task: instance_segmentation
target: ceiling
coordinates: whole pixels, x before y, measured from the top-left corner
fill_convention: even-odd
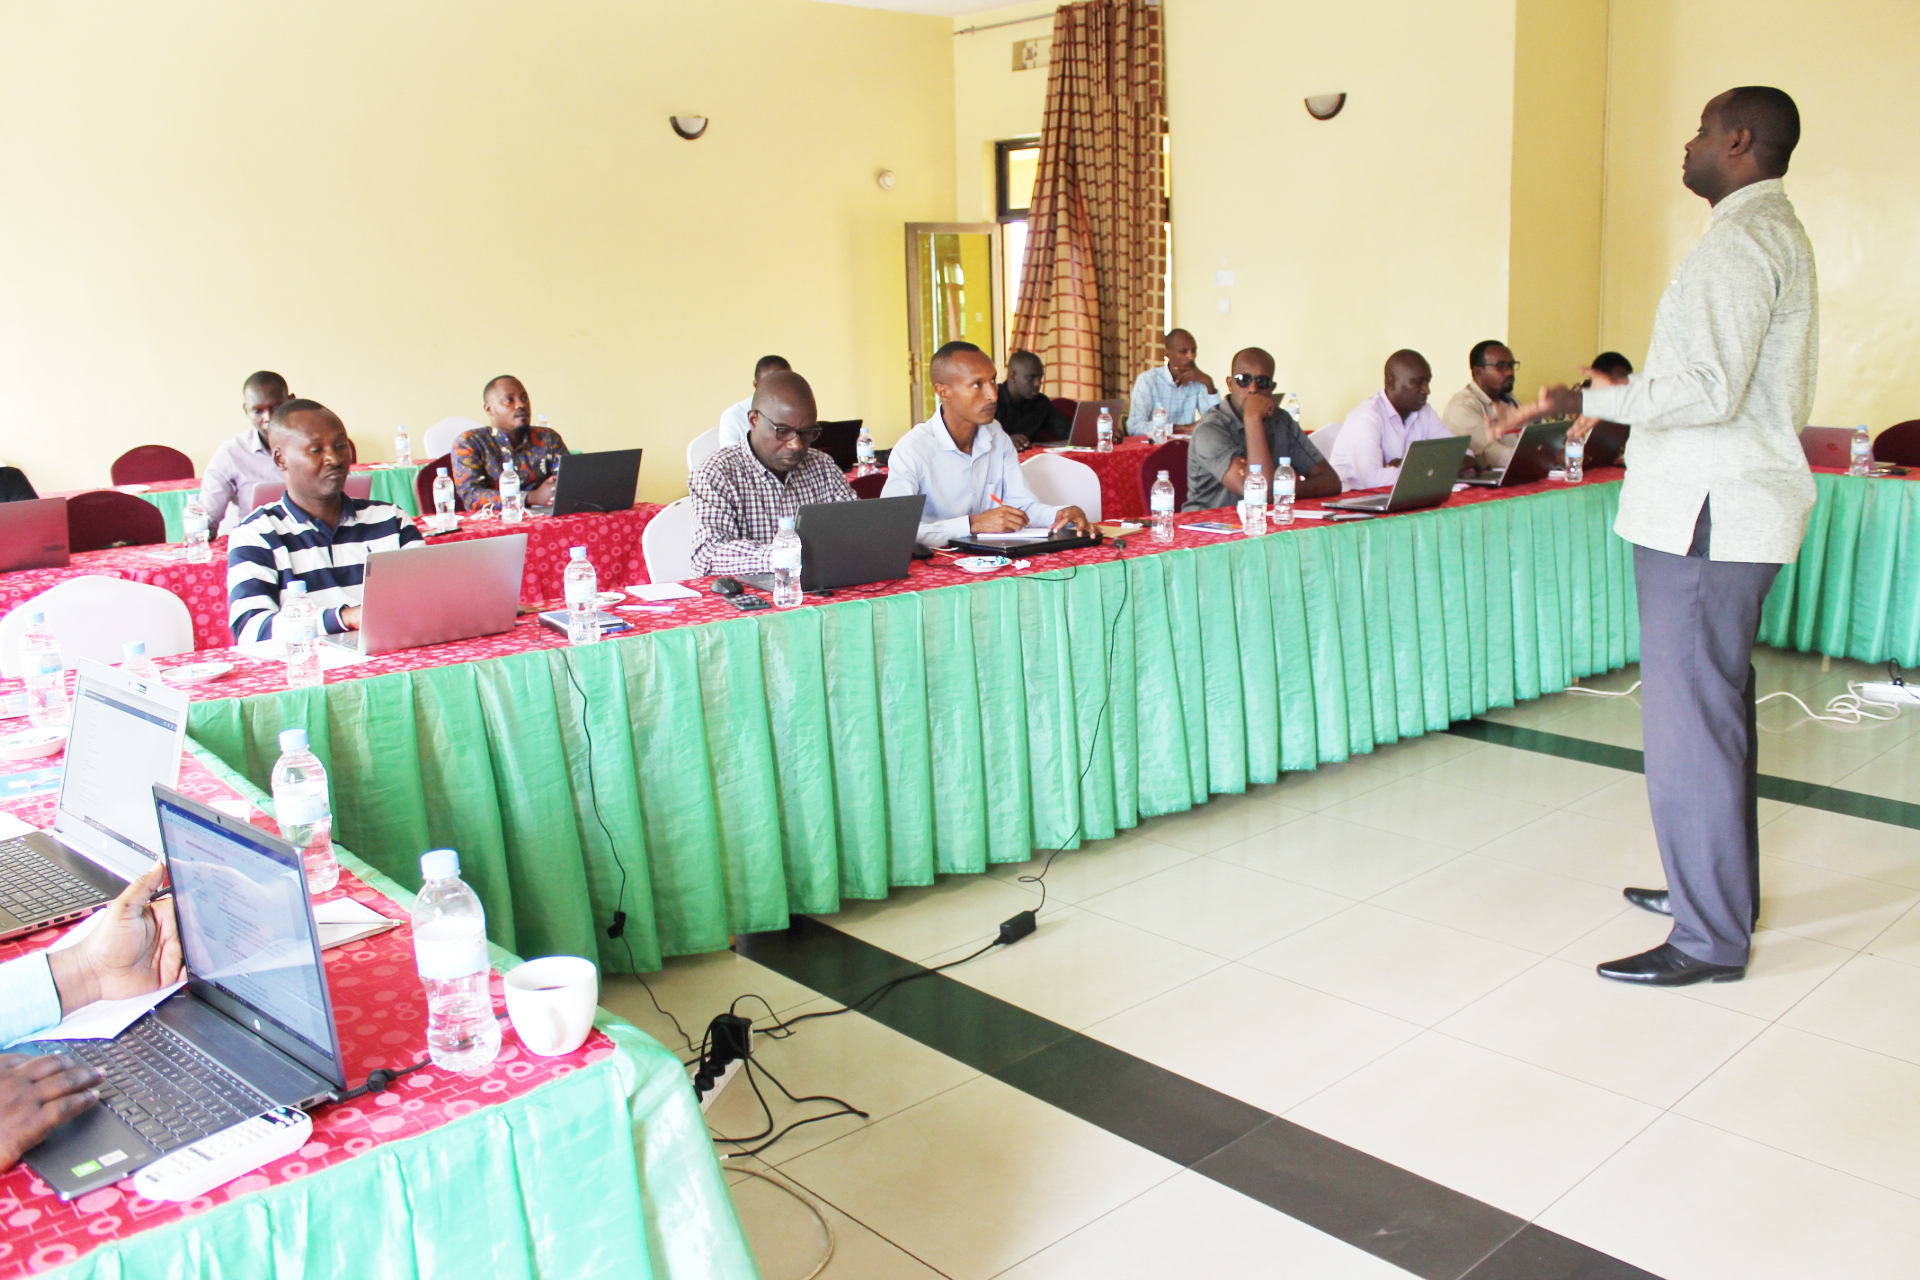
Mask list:
[[[1006,7],[1016,0],[824,0],[824,2],[851,4],[857,6],[934,15],[957,16]]]

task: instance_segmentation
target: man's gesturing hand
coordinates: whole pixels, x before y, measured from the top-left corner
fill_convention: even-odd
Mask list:
[[[179,981],[182,965],[172,900],[150,903],[166,871],[158,865],[130,884],[115,900],[101,909],[99,922],[79,945],[48,953],[48,960],[64,1014],[101,999],[122,999],[144,994]]]
[[[63,1056],[30,1057],[18,1054],[0,1055],[0,1171],[11,1167],[58,1124],[92,1106],[98,1098],[91,1088],[103,1078],[99,1071],[79,1065]]]

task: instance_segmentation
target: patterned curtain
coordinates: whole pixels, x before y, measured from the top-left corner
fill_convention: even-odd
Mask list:
[[[1165,212],[1162,139],[1164,111],[1159,0],[1084,0],[1056,10],[1044,125],[1012,346],[1034,351],[1047,363],[1048,393],[1080,400],[1124,396],[1136,373],[1158,359],[1164,324]]]

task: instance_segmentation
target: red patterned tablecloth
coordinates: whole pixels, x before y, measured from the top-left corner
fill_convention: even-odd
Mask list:
[[[1102,498],[1102,520],[1143,519],[1147,514],[1146,500],[1140,486],[1140,469],[1145,456],[1156,447],[1143,437],[1129,437],[1116,443],[1111,453],[1077,449],[1059,451],[1059,456],[1084,464],[1093,469],[1099,478]],[[1023,462],[1046,450],[1034,449],[1018,455]]]
[[[483,1107],[521,1095],[615,1052],[612,1043],[597,1031],[573,1054],[548,1059],[527,1052],[504,1021],[501,1055],[488,1073],[470,1078],[429,1067],[410,1074],[382,1093],[316,1110],[311,1140],[294,1154],[186,1203],[149,1201],[133,1193],[131,1179],[65,1204],[23,1164],[0,1175],[0,1220],[7,1228],[0,1242],[0,1280],[32,1275],[70,1262],[103,1243],[199,1213],[236,1198],[331,1167],[385,1143],[415,1136]],[[426,1056],[424,998],[413,961],[411,931],[405,926],[325,953],[324,960],[349,1082],[356,1085],[374,1068],[406,1066]],[[183,762],[180,791],[202,801],[230,798],[234,793],[190,755]],[[406,920],[406,910],[343,870],[341,885],[324,898],[350,896],[391,918]],[[6,812],[39,826],[51,822],[54,792],[0,805]],[[62,930],[50,930],[0,946],[0,961],[49,945]],[[496,1012],[505,1015],[498,974],[492,983]],[[254,824],[274,831],[272,820],[256,810]],[[7,772],[43,766],[44,762],[0,768]]]

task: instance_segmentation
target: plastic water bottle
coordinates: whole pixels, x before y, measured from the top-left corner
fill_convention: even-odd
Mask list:
[[[500,518],[507,523],[519,523],[525,519],[525,510],[517,468],[513,463],[509,462],[501,477],[499,485],[500,505]]]
[[[26,691],[29,722],[35,728],[58,727],[70,722],[71,712],[64,672],[65,668],[58,639],[47,625],[44,612],[36,612],[30,616],[28,628],[21,636],[19,651]]]
[[[292,689],[320,686],[324,679],[319,643],[320,620],[319,611],[307,595],[307,583],[295,581],[288,584],[274,628],[274,634],[284,642],[287,685]]]
[[[1871,441],[1867,426],[1861,425],[1856,428],[1851,443],[1849,475],[1864,476],[1871,474]]]
[[[402,467],[413,465],[409,433],[405,425],[401,424],[396,427],[394,446],[395,464]]]
[[[1263,474],[1260,464],[1249,464],[1243,490],[1241,509],[1243,532],[1246,536],[1258,536],[1266,533],[1268,489],[1267,479]]]
[[[1171,429],[1166,408],[1157,406],[1152,413],[1150,424],[1150,439],[1155,446],[1167,443],[1171,440]]]
[[[1167,471],[1160,470],[1150,492],[1150,501],[1152,528],[1151,535],[1155,543],[1164,545],[1174,542],[1174,518],[1176,495]]]
[[[1273,478],[1272,495],[1273,520],[1276,525],[1285,526],[1294,523],[1294,506],[1297,484],[1297,476],[1290,464],[1290,457],[1281,457],[1276,460],[1276,470]]]
[[[1569,436],[1565,443],[1564,464],[1564,478],[1567,483],[1582,483],[1584,473],[1584,439],[1575,439]]]
[[[575,546],[570,549],[570,560],[564,572],[564,592],[568,622],[568,642],[572,645],[591,644],[601,639],[600,622],[597,601],[597,575],[584,546]]]
[[[211,558],[208,516],[199,490],[188,493],[182,513],[182,521],[184,533],[183,542],[186,560],[194,563],[209,563]]]
[[[331,808],[327,776],[324,766],[310,749],[306,729],[283,729],[278,738],[281,753],[271,772],[271,790],[275,817],[283,837],[301,852],[309,893],[316,895],[332,889],[339,881],[339,867],[331,841]]]
[[[538,415],[536,419],[536,424],[539,429],[546,430],[550,429],[548,420],[546,415]]]
[[[1103,406],[1099,412],[1097,423],[1097,443],[1096,448],[1098,452],[1111,452],[1113,448],[1114,426],[1111,411]]]
[[[856,439],[856,457],[855,476],[864,476],[877,470],[875,445],[870,432],[863,423]]]
[[[159,670],[151,658],[147,656],[145,642],[140,640],[133,640],[123,643],[123,661],[118,668],[127,674],[138,678],[156,682],[160,680]]]
[[[490,970],[484,910],[475,892],[459,878],[459,857],[453,849],[438,849],[421,857],[423,885],[413,905],[412,924],[416,962],[427,1000],[427,1044],[432,1063],[445,1070],[471,1075],[486,1072],[498,1055],[502,1036],[489,989]]]
[[[450,477],[449,468],[439,467],[433,483],[432,490],[435,512],[435,526],[441,532],[450,531],[455,525],[455,487]]]
[[[1296,426],[1301,426],[1302,422],[1301,413],[1301,402],[1297,393],[1289,391],[1281,398],[1281,407],[1293,420]]]
[[[802,544],[794,527],[794,517],[779,517],[777,532],[771,543],[771,564],[773,575],[772,599],[775,606],[783,608],[798,606],[803,598],[801,583],[803,556]]]

